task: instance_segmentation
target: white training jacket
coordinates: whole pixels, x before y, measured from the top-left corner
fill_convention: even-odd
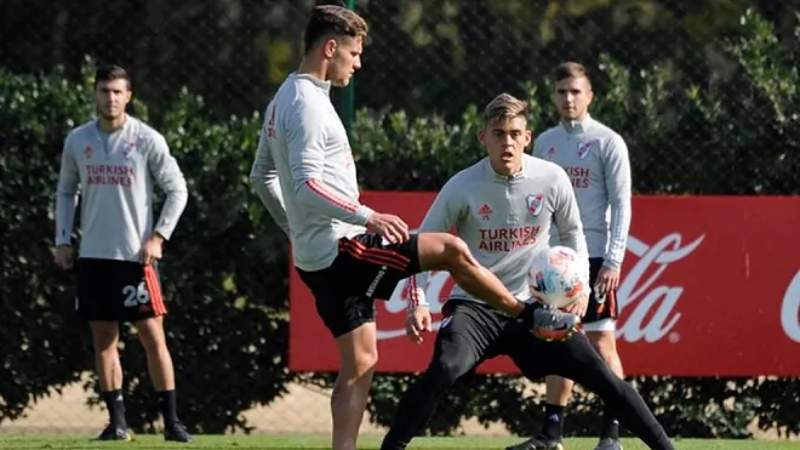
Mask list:
[[[627,147],[621,136],[606,126],[588,116],[582,121],[564,122],[542,133],[535,141],[533,155],[551,161],[564,168],[571,180],[579,206],[590,257],[602,257],[606,266],[618,269],[622,267],[631,218],[631,172]]]
[[[523,301],[529,299],[528,272],[534,255],[549,246],[549,231],[552,223],[557,225],[562,242],[586,258],[586,246],[575,197],[568,178],[562,169],[554,164],[524,154],[521,172],[511,176],[501,175],[494,171],[487,157],[452,177],[441,190],[426,215],[419,232],[453,232],[463,239],[478,262],[496,275],[517,299]],[[418,292],[412,292],[410,306],[417,302],[421,305],[426,304],[423,294],[428,282],[428,272],[416,275],[410,284]],[[450,297],[479,302],[485,301],[474,297],[456,285]]]
[[[79,195],[81,208],[80,224],[81,232],[80,257],[132,261],[140,261],[139,253],[145,240],[155,231],[166,239],[170,238],[187,202],[188,194],[185,180],[175,158],[171,156],[165,140],[162,135],[138,119],[128,115],[123,127],[109,134],[100,131],[98,120],[92,120],[72,130],[65,139],[56,196],[56,222],[55,245],[69,244]],[[157,224],[153,225],[153,184],[157,184],[166,196]]]
[[[293,73],[285,80],[266,109],[264,125],[250,176],[254,189],[276,222],[290,237],[294,265],[305,271],[320,271],[330,266],[338,254],[338,240],[343,237],[350,237],[364,232],[366,223],[373,211],[360,203],[355,165],[345,129],[330,100],[329,92],[331,85],[310,75]]]

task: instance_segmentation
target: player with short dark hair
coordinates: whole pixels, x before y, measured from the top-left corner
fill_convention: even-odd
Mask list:
[[[578,62],[565,62],[555,67],[553,100],[558,111],[560,123],[542,133],[535,141],[533,154],[562,166],[570,177],[577,200],[589,250],[590,280],[593,289],[586,315],[582,319],[587,337],[615,374],[623,378],[623,366],[616,347],[616,322],[618,315],[617,291],[631,218],[631,174],[627,145],[619,134],[590,116],[588,109],[593,98],[591,81],[586,68]],[[556,376],[547,377],[545,419],[541,433],[529,442],[507,448],[508,450],[559,449],[564,423],[564,412],[573,384],[571,380]],[[619,420],[607,406],[603,415],[600,438],[595,450],[621,450],[619,439]]]
[[[668,437],[638,393],[611,371],[590,345],[585,335],[572,333],[588,303],[588,292],[563,312],[555,311],[530,300],[528,272],[535,254],[547,248],[550,226],[555,223],[563,243],[585,257],[586,249],[577,204],[567,175],[557,165],[523,154],[532,137],[526,121],[527,103],[502,93],[485,108],[485,125],[478,135],[489,156],[452,177],[440,191],[420,227],[420,233],[453,231],[463,239],[478,262],[492,271],[534,316],[551,312],[546,337],[559,339],[551,342],[536,337],[542,330],[530,327],[529,316],[512,317],[462,289],[455,288],[443,309],[444,317],[436,338],[433,357],[429,365],[402,397],[390,429],[382,443],[381,450],[404,450],[413,437],[421,433],[433,412],[439,397],[459,379],[485,360],[501,355],[508,355],[525,376],[532,379],[555,373],[573,378],[606,401],[637,436],[654,449],[674,449]],[[431,316],[421,291],[418,303],[410,305],[406,328],[409,338],[422,342],[423,332],[431,330]],[[428,283],[426,274],[419,274],[409,283],[421,290]]]
[[[422,270],[447,270],[464,290],[512,315],[520,315],[524,308],[493,274],[477,263],[462,240],[445,232],[410,234],[407,224],[395,215],[377,212],[360,203],[355,165],[345,129],[330,100],[329,93],[331,86],[345,87],[359,68],[368,27],[362,17],[342,7],[328,5],[313,8],[306,32],[306,52],[297,71],[289,75],[265,110],[265,120],[250,177],[255,190],[270,213],[290,238],[294,265],[304,282],[313,293],[318,314],[335,339],[340,358],[340,368],[331,399],[333,421],[332,448],[336,450],[354,449],[378,355],[373,299],[389,299],[398,281]]]
[[[164,336],[163,319],[166,314],[156,263],[162,257],[162,243],[170,237],[187,202],[186,182],[162,135],[144,123],[124,112],[132,96],[130,78],[124,68],[117,66],[102,66],[95,73],[95,101],[98,117],[72,130],[65,139],[56,197],[55,263],[65,270],[73,267],[73,252],[70,243],[79,194],[81,199],[81,240],[78,265],[77,311],[90,325],[101,394],[109,413],[109,424],[99,436],[99,440],[131,440],[131,434],[127,426],[122,390],[122,370],[118,353],[119,321],[133,321],[146,354],[150,378],[157,392],[165,426],[165,440],[187,442],[192,439],[177,417],[173,363]],[[153,188],[155,184],[167,194],[158,221],[153,223]]]

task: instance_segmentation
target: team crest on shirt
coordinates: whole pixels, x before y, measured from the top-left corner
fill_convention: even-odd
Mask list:
[[[136,149],[137,145],[137,141],[130,141],[124,145],[122,150],[123,154],[123,155],[126,159],[130,159],[131,155]]]
[[[592,148],[596,143],[599,148],[599,140],[591,140],[584,142],[579,142],[577,148],[577,155],[579,159],[584,159],[588,155]]]
[[[491,215],[493,212],[492,208],[486,203],[484,203],[479,209],[478,213],[484,221],[489,220]]]
[[[555,155],[556,150],[555,146],[550,146],[545,155],[546,155],[546,158],[552,160]]]
[[[91,159],[93,155],[94,151],[92,147],[90,145],[86,145],[86,146],[83,151],[83,153],[86,159]]]
[[[544,203],[544,199],[543,194],[531,194],[526,197],[528,211],[534,216],[538,216],[542,210]]]

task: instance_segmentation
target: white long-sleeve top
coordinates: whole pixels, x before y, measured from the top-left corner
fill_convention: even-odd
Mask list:
[[[72,130],[65,139],[56,196],[56,222],[55,245],[69,244],[79,195],[81,199],[81,232],[80,257],[133,261],[138,261],[142,244],[154,231],[169,239],[187,202],[188,194],[185,180],[175,159],[171,156],[166,142],[162,135],[141,121],[128,115],[123,127],[109,134],[102,132],[97,120],[92,120]],[[153,225],[153,184],[157,184],[166,196],[157,224]]]
[[[570,179],[576,194],[590,257],[604,257],[604,265],[618,269],[622,266],[631,219],[631,172],[627,147],[622,137],[611,129],[587,115],[583,121],[563,122],[543,133],[535,140],[533,155],[551,161],[564,168]]]
[[[550,224],[557,224],[562,243],[587,258],[585,238],[582,229],[578,208],[570,182],[564,171],[554,164],[523,154],[523,166],[520,172],[511,176],[500,175],[493,170],[487,157],[452,177],[440,191],[426,215],[419,232],[447,232],[452,230],[463,239],[478,262],[496,275],[516,298],[523,300],[529,299],[528,274],[534,254],[548,247]],[[410,284],[423,292],[428,282],[428,272],[416,275]],[[450,297],[482,302],[456,285]],[[412,306],[417,299],[412,291]]]
[[[316,271],[329,267],[338,254],[338,240],[343,237],[350,237],[364,232],[366,223],[373,211],[360,203],[355,165],[345,129],[330,100],[329,91],[331,85],[310,75],[293,73],[283,83],[265,111],[265,120],[250,177],[255,190],[275,220],[289,236],[295,265],[305,271]]]

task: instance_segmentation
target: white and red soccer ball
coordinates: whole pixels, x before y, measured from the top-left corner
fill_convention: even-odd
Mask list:
[[[531,295],[537,300],[545,304],[558,308],[563,308],[575,302],[583,296],[588,297],[590,291],[589,282],[589,271],[588,258],[579,256],[573,249],[563,246],[554,246],[537,253],[534,257],[529,272],[529,286]]]

